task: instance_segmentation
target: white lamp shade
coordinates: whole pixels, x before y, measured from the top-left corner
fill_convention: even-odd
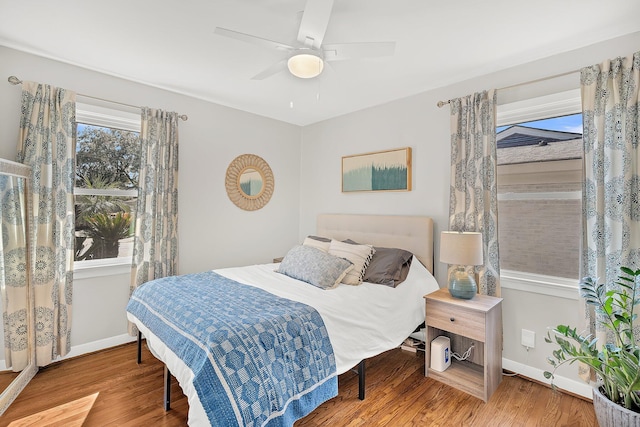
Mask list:
[[[322,72],[324,64],[323,65],[323,60],[319,55],[312,51],[308,51],[307,53],[298,53],[290,57],[287,63],[289,71],[295,76],[301,78],[312,78],[317,76]]]
[[[479,265],[483,264],[483,257],[482,234],[478,232],[466,232],[444,231],[441,233],[440,248],[440,262],[455,265]]]

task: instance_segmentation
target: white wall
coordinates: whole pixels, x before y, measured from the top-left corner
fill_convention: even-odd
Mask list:
[[[501,88],[572,71],[621,55],[627,55],[636,51],[640,45],[640,32],[630,35],[453,85],[304,127],[302,137],[300,216],[300,238],[315,230],[315,218],[320,213],[420,214],[433,217],[435,222],[435,253],[439,254],[439,233],[448,228],[448,200],[449,196],[450,132],[449,107],[437,108],[437,102],[492,88]],[[527,365],[537,372],[550,368],[545,359],[552,349],[543,340],[547,327],[563,322],[575,325],[578,321],[576,301],[513,290],[505,290],[503,303],[504,323],[504,357],[514,359],[512,366]],[[405,146],[413,148],[413,191],[401,193],[341,193],[341,156]],[[506,103],[562,91],[579,87],[579,73],[537,83],[498,91],[498,104]],[[528,355],[520,343],[520,331],[523,327],[536,332],[536,347]],[[446,282],[446,265],[436,262],[435,276],[441,284]],[[572,370],[567,376],[577,379]]]
[[[7,76],[14,75],[23,80],[32,80],[66,88],[87,95],[139,106],[144,105],[189,115],[188,121],[180,122],[179,175],[179,196],[180,274],[228,266],[269,262],[295,244],[298,239],[300,154],[300,127],[292,125],[73,66],[20,52],[0,46],[0,140],[0,157],[15,160],[20,108],[21,89],[6,82]],[[75,280],[72,328],[72,343],[74,354],[83,349],[91,350],[126,339],[125,307],[129,296],[129,274]],[[271,200],[265,208],[252,212],[241,211],[227,198],[224,184],[226,168],[235,157],[246,152],[259,155],[269,163],[275,178],[275,189]]]
[[[547,363],[547,358],[556,347],[544,342],[549,327],[554,327],[560,324],[575,326],[583,326],[583,321],[580,317],[579,300],[541,294],[539,293],[503,288],[502,292],[503,304],[503,367],[542,382],[548,382],[543,375],[543,371],[553,368]],[[591,389],[577,375],[577,366],[564,365],[557,372],[555,384],[591,399]],[[521,343],[521,329],[531,330],[535,332],[535,347],[528,350]]]
[[[432,133],[430,122],[441,117],[448,124],[448,111],[435,110],[436,116],[428,117],[433,105],[425,96],[419,95],[308,126],[303,129],[301,168],[301,237],[314,231],[316,216],[320,213],[417,214],[434,216],[437,232],[447,216],[448,202],[448,182],[449,162],[433,161],[449,155],[448,138],[440,139]],[[341,194],[341,156],[402,147],[412,146],[413,162],[412,172],[413,176],[412,192],[359,193]]]

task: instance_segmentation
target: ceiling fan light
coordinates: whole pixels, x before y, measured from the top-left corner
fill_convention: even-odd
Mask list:
[[[324,66],[323,59],[318,55],[311,53],[299,53],[290,57],[287,63],[289,71],[295,76],[301,78],[312,78],[318,76],[322,71]]]

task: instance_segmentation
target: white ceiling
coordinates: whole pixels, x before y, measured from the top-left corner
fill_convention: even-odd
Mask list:
[[[17,49],[299,125],[309,124],[541,58],[571,50],[640,30],[640,0],[439,0],[335,0],[324,43],[396,41],[395,56],[334,62],[317,79],[301,80],[283,71],[264,80],[251,80],[253,76],[283,58],[281,53],[213,33],[217,26],[293,45],[306,0],[113,0],[97,2],[84,0],[0,0],[0,44]]]

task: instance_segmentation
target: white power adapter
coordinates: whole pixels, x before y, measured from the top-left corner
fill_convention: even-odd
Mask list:
[[[431,341],[431,355],[430,368],[435,371],[442,372],[449,367],[451,363],[450,340],[447,336],[440,336]]]

